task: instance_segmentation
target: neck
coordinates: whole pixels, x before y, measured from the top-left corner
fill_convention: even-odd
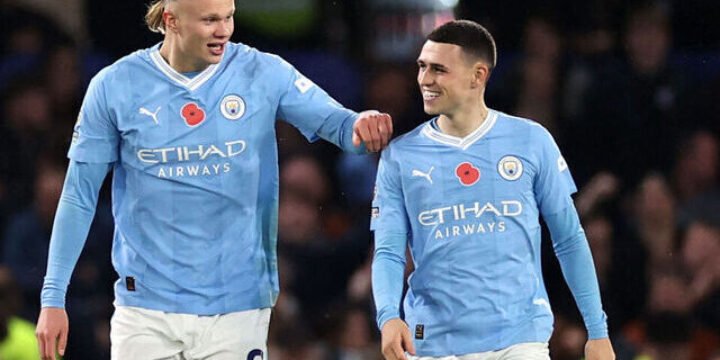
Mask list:
[[[180,73],[195,72],[201,71],[208,67],[209,64],[201,63],[196,63],[189,60],[187,56],[183,54],[177,46],[176,47],[174,37],[166,35],[164,40],[160,48],[160,54],[167,63],[176,71]]]
[[[486,119],[489,111],[489,110],[482,99],[478,104],[470,109],[453,114],[441,114],[437,122],[439,128],[445,134],[461,138],[467,136],[482,125]]]

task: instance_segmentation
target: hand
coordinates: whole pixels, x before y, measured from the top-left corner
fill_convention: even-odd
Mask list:
[[[353,127],[353,145],[357,147],[364,143],[368,151],[373,152],[378,152],[387,146],[393,132],[392,118],[389,114],[377,112],[373,110],[369,110],[360,113]]]
[[[588,340],[585,347],[585,360],[615,360],[615,355],[610,340],[607,338],[600,339]]]
[[[60,356],[64,356],[67,343],[69,328],[69,322],[67,314],[65,310],[60,308],[55,308],[47,307],[41,309],[36,330],[36,335],[42,360],[55,360],[56,349]]]
[[[382,353],[386,360],[407,360],[405,353],[406,351],[412,355],[415,355],[415,349],[411,337],[410,331],[405,322],[398,318],[395,318],[388,321],[384,324],[381,331],[382,343],[381,347]]]

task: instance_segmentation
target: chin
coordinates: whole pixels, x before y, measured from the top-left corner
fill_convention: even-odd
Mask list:
[[[433,108],[428,106],[424,106],[424,112],[429,115],[437,115],[441,113],[437,110]]]
[[[210,56],[205,59],[204,60],[209,64],[217,64],[221,62],[222,56]]]

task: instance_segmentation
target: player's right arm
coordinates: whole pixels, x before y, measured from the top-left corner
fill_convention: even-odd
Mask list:
[[[108,108],[107,93],[104,86],[109,72],[106,68],[92,80],[88,88],[74,131],[69,153],[70,161],[63,189],[55,216],[51,237],[46,274],[41,295],[41,311],[36,330],[40,352],[43,359],[54,359],[56,350],[62,355],[65,349],[68,333],[68,318],[64,309],[66,292],[71,275],[85,242],[96,209],[98,194],[104,179],[114,162],[118,160],[120,138],[115,121]]]
[[[97,203],[98,195],[104,179],[110,168],[110,164],[92,163],[81,163],[71,160],[68,169],[65,182],[56,213],[51,238],[46,275],[41,295],[41,310],[36,330],[40,352],[43,359],[53,359],[56,348],[60,355],[64,354],[68,333],[68,318],[64,309],[66,292],[72,272],[84,245],[93,219]]]
[[[402,296],[405,262],[405,253],[409,228],[409,224],[400,177],[399,165],[392,158],[392,147],[388,147],[382,154],[377,173],[375,196],[373,200],[371,216],[371,228],[375,235],[375,247],[372,268],[372,282],[373,294],[377,310],[377,323],[382,335],[381,351],[387,360],[402,359],[406,359],[405,352],[415,353],[409,329],[405,323],[400,317],[400,304]]]

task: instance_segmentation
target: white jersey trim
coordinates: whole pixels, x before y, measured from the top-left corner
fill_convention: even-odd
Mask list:
[[[191,79],[173,69],[160,54],[159,47],[151,50],[150,53],[150,57],[157,68],[172,80],[191,91],[194,91],[210,79],[218,69],[219,64],[212,64],[210,65],[196,76]]]
[[[489,109],[487,116],[480,126],[468,135],[462,138],[445,134],[437,130],[432,124],[432,122],[428,122],[422,130],[422,134],[435,141],[447,145],[461,148],[465,150],[487,134],[494,125],[497,119],[498,115],[496,111]]]

